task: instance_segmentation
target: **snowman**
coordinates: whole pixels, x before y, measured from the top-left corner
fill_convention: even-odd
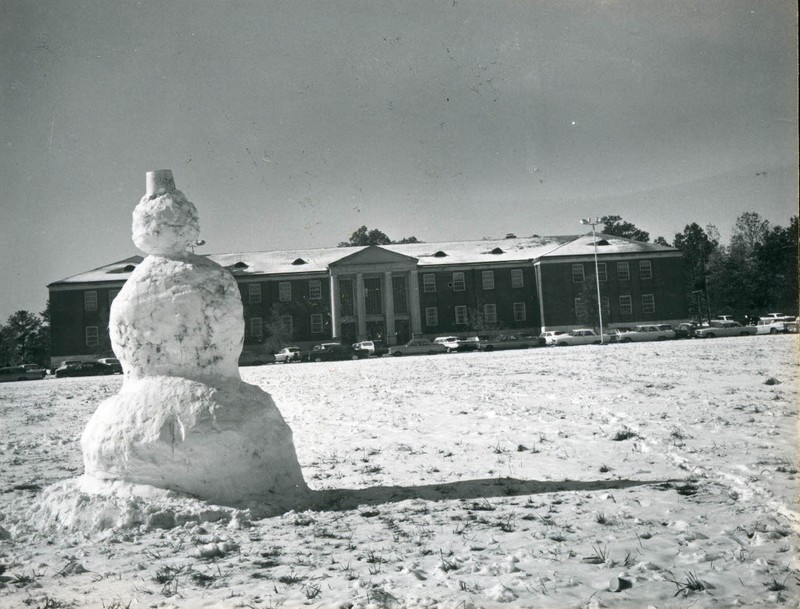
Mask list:
[[[258,503],[286,509],[298,504],[309,494],[296,455],[291,431],[268,393],[241,380],[238,368],[244,333],[243,310],[238,287],[232,276],[219,265],[188,250],[188,245],[196,242],[200,232],[197,209],[175,186],[171,170],[147,172],[146,193],[133,212],[133,242],[148,256],[138,265],[112,304],[109,325],[112,348],[123,366],[124,378],[120,393],[102,402],[84,430],[81,441],[86,476],[103,481],[119,481],[173,490],[221,505],[242,506]]]

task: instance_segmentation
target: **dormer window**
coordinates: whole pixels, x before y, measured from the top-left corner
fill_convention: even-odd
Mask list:
[[[296,258],[292,263],[292,265],[303,265],[308,263],[303,259],[301,258]]]
[[[248,268],[248,266],[245,262],[241,261],[238,262],[233,265],[234,270],[235,269],[244,269]]]
[[[599,239],[592,245],[601,246],[607,246],[611,244],[605,239]]]
[[[491,252],[491,254],[498,255],[498,254],[502,254],[505,252],[499,247],[495,247]]]
[[[128,265],[108,270],[107,273],[112,274],[116,274],[129,273],[135,270],[136,266],[135,264],[128,264]]]
[[[433,256],[439,258],[445,257],[448,255],[443,251],[439,250],[433,254]]]

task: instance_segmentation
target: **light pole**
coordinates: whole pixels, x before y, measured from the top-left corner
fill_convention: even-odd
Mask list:
[[[602,305],[600,291],[598,257],[597,242],[595,228],[602,221],[597,217],[590,217],[581,220],[581,224],[586,225],[591,225],[594,245],[594,251],[595,273],[598,304],[598,309],[600,328],[600,333],[601,345],[604,344],[602,310]]]

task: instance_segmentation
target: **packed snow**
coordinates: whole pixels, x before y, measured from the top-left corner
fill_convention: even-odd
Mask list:
[[[121,390],[122,377],[57,379],[0,384],[0,607],[348,607],[359,608],[454,607],[794,607],[798,606],[797,512],[797,337],[784,335],[475,353],[242,368],[241,378],[271,394],[291,429],[304,478],[314,492],[307,500],[268,517],[145,486],[128,496],[119,492],[106,520],[81,522],[81,513],[94,514],[96,497],[82,475],[81,432],[100,403]],[[57,520],[51,508],[59,502],[74,504],[72,524]]]

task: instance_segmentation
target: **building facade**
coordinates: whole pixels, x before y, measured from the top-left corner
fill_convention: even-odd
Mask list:
[[[287,343],[305,347],[328,341],[349,343],[367,339],[382,339],[392,346],[418,336],[514,333],[537,334],[542,331],[598,326],[596,281],[599,277],[604,324],[615,328],[642,322],[675,323],[687,319],[682,253],[674,248],[608,236],[580,236],[510,238],[499,240],[220,254],[207,256],[230,271],[239,285],[244,309],[245,353],[271,353]],[[68,359],[90,359],[111,353],[108,324],[111,302],[142,258],[136,256],[50,284],[52,365]],[[598,274],[594,262],[594,248],[598,251]]]

